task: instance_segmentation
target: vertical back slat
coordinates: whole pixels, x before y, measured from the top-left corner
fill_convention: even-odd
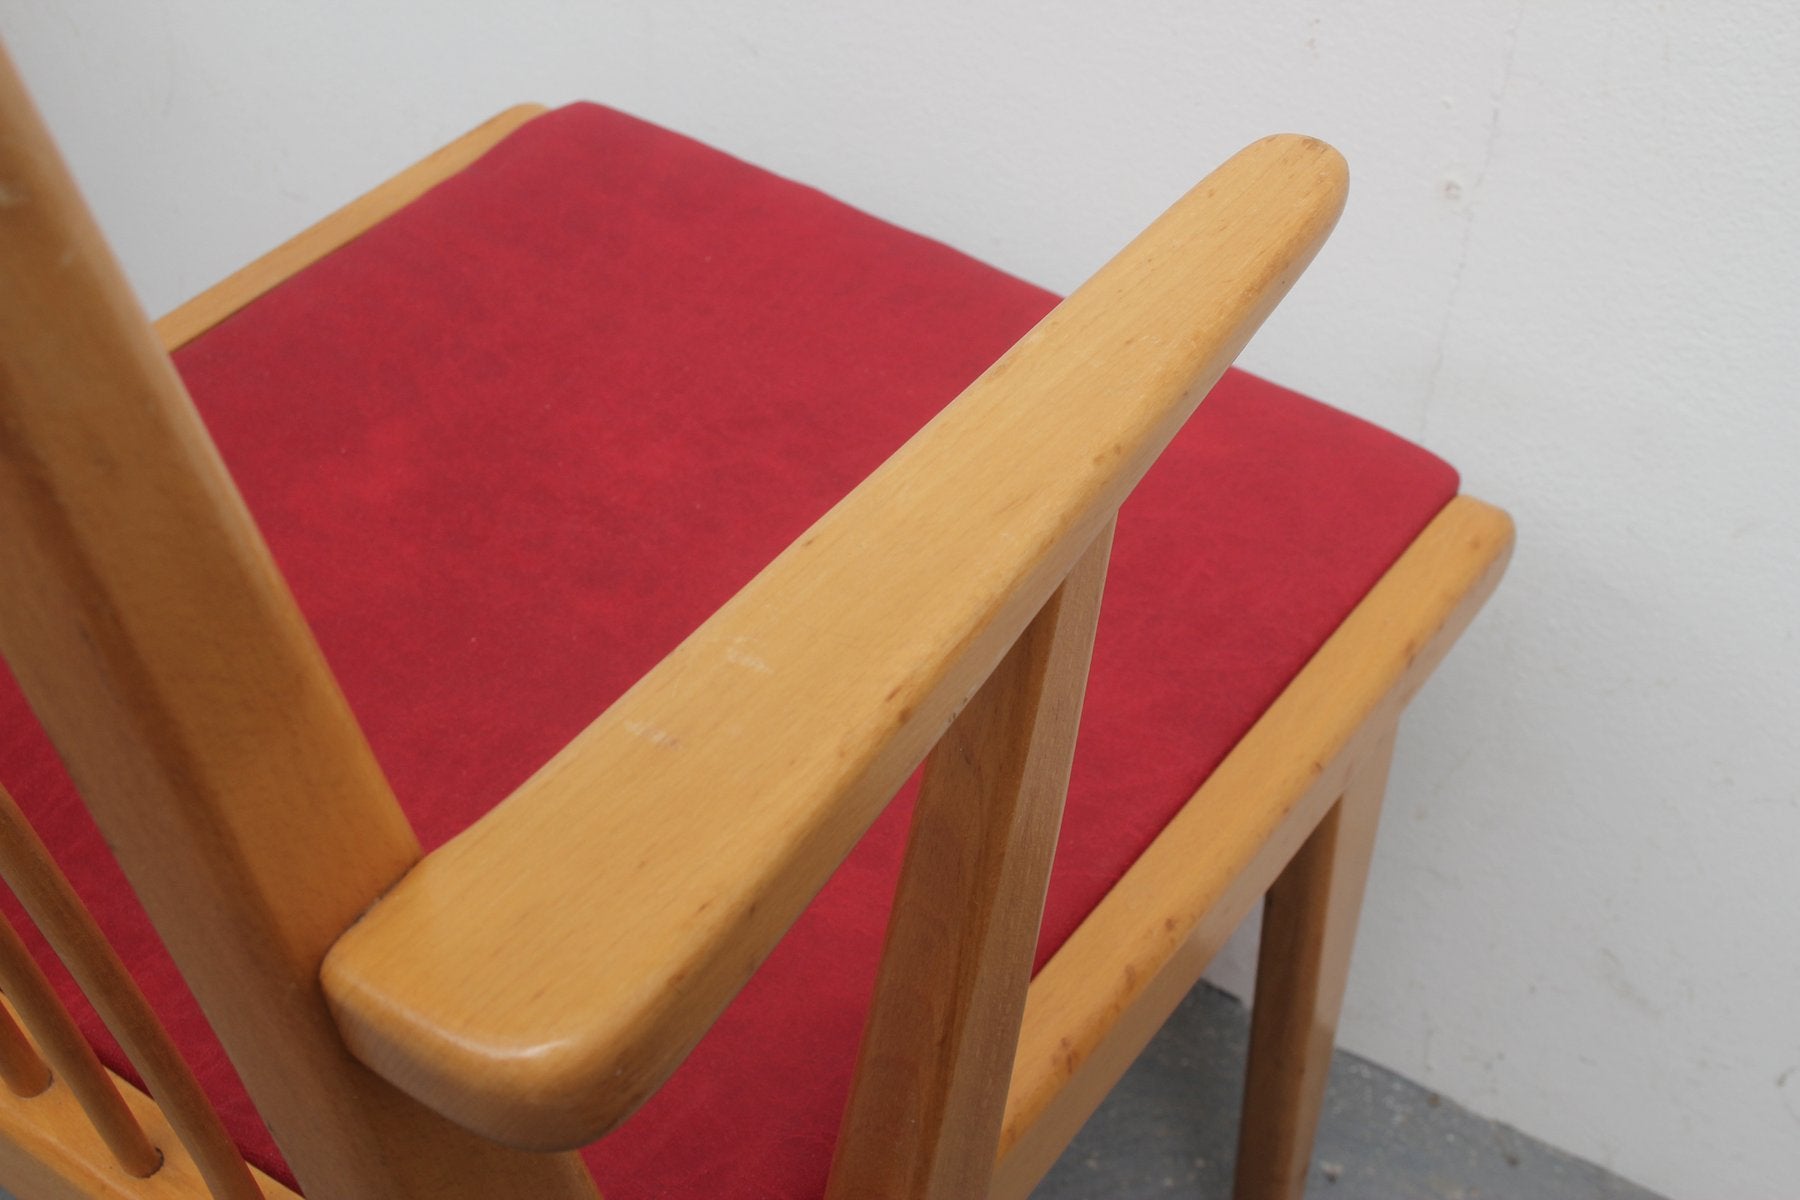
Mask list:
[[[31,1097],[41,1094],[51,1081],[49,1069],[9,1012],[0,1007],[0,1079],[12,1093],[21,1097]]]
[[[150,1142],[100,1062],[11,925],[0,918],[0,984],[58,1076],[70,1088],[120,1167],[133,1177],[147,1177],[161,1165],[161,1154]]]
[[[8,61],[0,63],[0,574],[0,648],[306,1191],[332,1197],[593,1195],[578,1158],[507,1151],[450,1124],[369,1074],[344,1051],[316,980],[324,950],[418,858],[415,839],[178,380],[99,236]]]
[[[921,787],[828,1193],[835,1200],[881,1195],[944,1200],[987,1194],[1066,790],[1113,531],[1110,521],[930,754]]]
[[[228,1137],[212,1107],[138,987],[7,790],[0,785],[0,873],[131,1060],[217,1200],[260,1200],[261,1194],[235,1144]]]

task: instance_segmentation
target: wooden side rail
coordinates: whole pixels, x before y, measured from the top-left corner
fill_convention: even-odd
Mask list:
[[[199,336],[288,278],[377,225],[433,187],[468,166],[520,126],[547,110],[543,104],[531,103],[512,106],[339,209],[154,322],[154,331],[169,351]]]
[[[372,1069],[459,1124],[511,1145],[542,1149],[580,1145],[613,1128],[667,1077],[745,981],[1049,597],[1170,438],[1314,254],[1340,213],[1346,178],[1341,157],[1320,142],[1292,136],[1265,139],[1237,155],[1170,210],[496,810],[412,869],[328,954],[321,978],[346,1043]]]
[[[1515,531],[1505,512],[1463,495],[1446,507],[1344,621],[1133,866],[1032,981],[1019,1037],[991,1194],[994,1200],[1023,1200],[1200,976],[1207,963],[1364,770],[1384,758],[1384,743],[1406,706],[1496,588],[1510,558]]]

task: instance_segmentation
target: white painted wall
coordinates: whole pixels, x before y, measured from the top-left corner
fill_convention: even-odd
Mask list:
[[[1249,365],[1420,439],[1461,465],[1470,490],[1510,507],[1521,523],[1521,549],[1503,592],[1418,704],[1404,739],[1342,1035],[1349,1047],[1672,1196],[1777,1200],[1800,1183],[1800,469],[1800,21],[1785,0],[1708,4],[1527,0],[1217,3],[768,3],[310,3],[216,0],[124,5],[97,0],[0,0],[0,25],[149,307],[160,312],[433,146],[515,99],[597,98],[700,136],[1050,286],[1069,289],[1214,162],[1260,133],[1291,127],[1336,141],[1354,165],[1354,198],[1333,245],[1246,356]],[[1242,985],[1241,950],[1218,971]]]

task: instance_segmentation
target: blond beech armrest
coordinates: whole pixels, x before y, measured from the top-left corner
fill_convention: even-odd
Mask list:
[[[539,1150],[576,1146],[607,1132],[656,1090],[749,977],[1036,612],[1322,243],[1341,210],[1346,172],[1337,152],[1312,139],[1283,135],[1251,145],[1190,192],[500,806],[418,865],[335,945],[322,968],[325,991],[350,1049],[375,1071],[459,1123],[503,1142]]]

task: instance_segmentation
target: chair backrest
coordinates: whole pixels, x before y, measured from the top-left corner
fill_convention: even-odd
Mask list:
[[[518,1178],[521,1195],[564,1195],[578,1162],[505,1150],[448,1123],[368,1073],[345,1052],[318,985],[319,964],[334,939],[419,858],[419,847],[170,363],[81,200],[9,61],[0,73],[0,576],[0,648],[153,920],[301,1179],[324,1194],[384,1196],[459,1179]]]
[[[686,666],[657,670],[491,818],[422,864],[418,845],[171,365],[101,240],[9,64],[0,77],[0,648],[303,1185],[321,1195],[583,1196],[593,1191],[575,1157],[499,1145],[569,1146],[616,1123],[668,1074],[925,752],[950,730],[930,765],[832,1184],[837,1193],[973,1194],[990,1168],[1067,770],[1114,513],[1124,497],[1328,233],[1342,199],[1341,162],[1305,139],[1259,145],[1206,183],[1055,314],[675,654]],[[681,777],[629,772],[637,709],[668,703],[753,713],[749,739],[764,744],[769,852],[710,923],[667,924],[667,889],[722,890],[716,878],[612,901],[669,985],[656,1013],[633,1011],[580,929],[538,919],[545,910],[579,911],[593,862],[545,866],[510,911],[468,879],[515,873],[544,811],[579,826],[579,798],[604,780],[644,812],[668,813],[663,795],[686,796],[677,819],[702,832],[717,816]],[[776,696],[716,690],[694,660],[743,627],[786,639],[810,664],[797,678],[825,687],[831,645],[881,646],[886,695],[819,692],[811,707],[851,712],[858,750],[796,746],[829,725],[794,719]],[[827,579],[854,596],[876,560],[858,542],[880,543],[900,497],[925,495],[932,521],[963,522],[991,461],[1021,460],[1022,501],[947,539],[955,554],[913,554],[897,581],[884,550],[885,601],[838,616],[844,639],[775,628],[768,615]],[[421,909],[465,917],[478,944],[534,963],[579,1005],[455,997],[404,952]],[[553,1061],[495,1100],[492,1064],[459,1058],[469,1022],[567,1020],[580,1061]],[[923,978],[950,998],[927,1017],[906,999]],[[907,1090],[883,1085],[875,1071],[902,1061],[923,1065]],[[613,1096],[594,1099],[591,1078],[623,1078]],[[715,775],[722,763],[687,756],[682,770]],[[562,1108],[534,1110],[525,1097],[558,1096]],[[319,978],[333,944],[330,1005]]]

